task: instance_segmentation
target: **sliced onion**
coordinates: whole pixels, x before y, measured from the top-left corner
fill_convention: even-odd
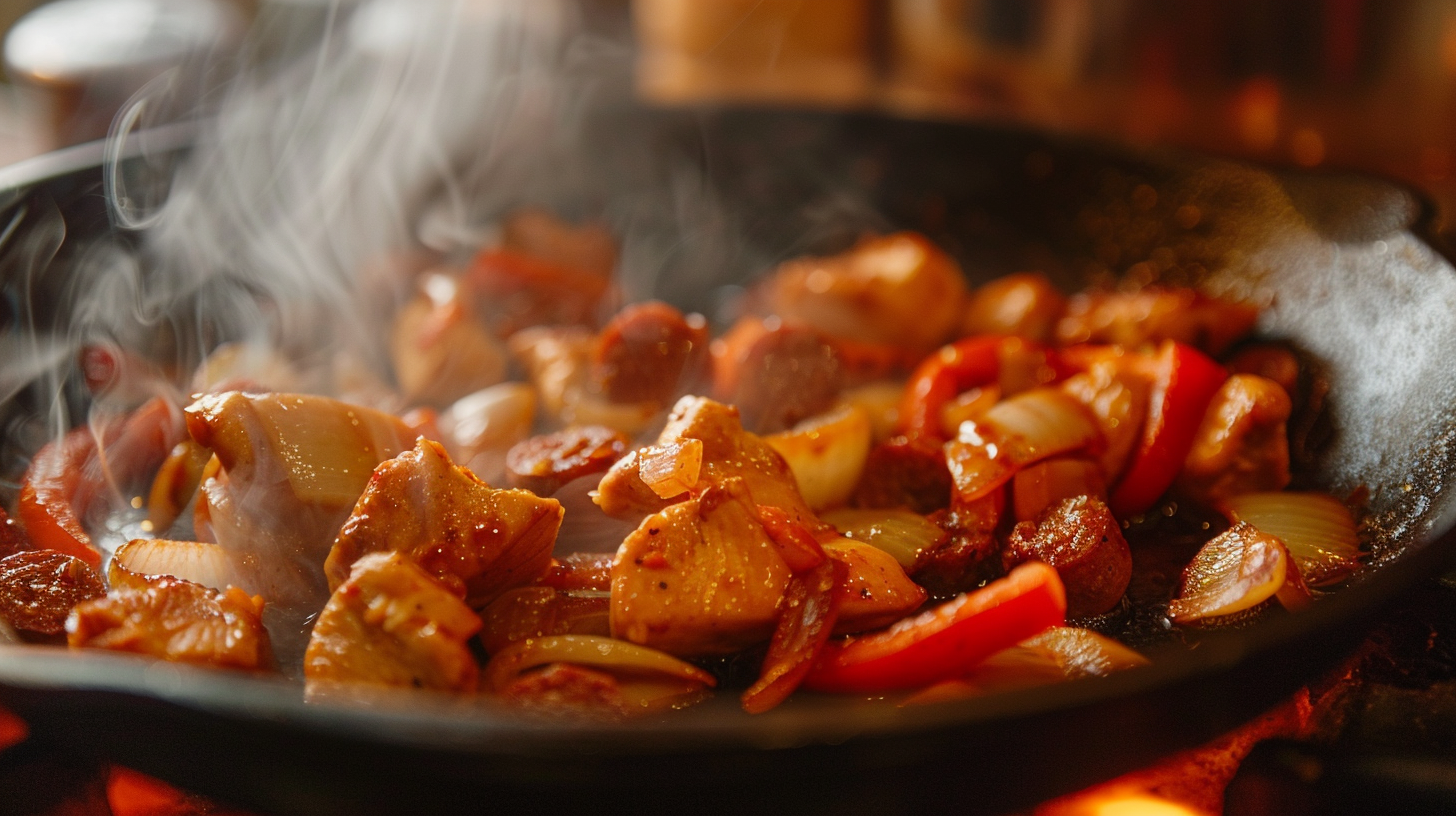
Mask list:
[[[669,499],[685,494],[698,484],[703,458],[703,442],[694,438],[686,438],[681,440],[647,447],[639,452],[639,474],[645,484],[660,498]]]
[[[1100,464],[1091,460],[1068,458],[1053,458],[1029,466],[1015,475],[1013,482],[1013,495],[1015,515],[1018,521],[1035,520],[1049,507],[1064,499],[1085,495],[1106,500],[1106,483]]]
[[[1092,418],[1078,401],[1057,389],[1042,387],[1020,393],[995,405],[979,421],[962,423],[956,438],[945,445],[947,464],[954,482],[957,500],[968,502],[981,498],[1008,481],[1025,466],[1053,456],[1084,450],[1096,455],[1103,444],[1101,434]]]
[[[850,405],[863,409],[870,420],[872,431],[872,439],[874,443],[880,443],[894,436],[899,417],[899,406],[904,390],[904,382],[881,381],[843,391],[839,406]]]
[[[712,675],[697,667],[654,649],[606,637],[587,635],[562,635],[522,640],[504,648],[491,659],[482,673],[482,688],[498,694],[523,672],[552,663],[570,663],[593,667],[624,676],[692,681],[707,687],[715,686],[716,682]]]
[[[1074,398],[1055,388],[1042,387],[1023,392],[1000,402],[986,412],[980,423],[993,430],[1002,443],[1008,445],[1014,458],[1022,465],[1052,456],[1102,445],[1100,431],[1085,407]]]
[[[1321,493],[1268,492],[1245,494],[1227,498],[1221,508],[1231,521],[1244,521],[1282,541],[1297,564],[1304,580],[1310,585],[1321,586],[1336,582],[1346,577],[1358,567],[1360,554],[1356,524],[1348,508],[1333,497]]]
[[[568,593],[545,587],[534,586],[518,588],[507,592],[489,604],[481,613],[482,627],[479,637],[487,653],[496,654],[512,644],[526,639],[569,634],[597,635],[604,636],[609,633],[609,596],[605,593]]]
[[[234,567],[226,551],[219,545],[210,543],[159,539],[135,539],[119,547],[113,557],[115,563],[126,570],[142,575],[166,575],[180,578],[218,590],[240,583]]]
[[[845,504],[858,483],[870,450],[872,435],[872,424],[865,410],[853,405],[845,405],[830,412],[805,420],[789,431],[765,436],[764,440],[786,460],[802,495],[812,509],[820,510]]]
[[[507,449],[528,437],[535,419],[537,398],[535,389],[525,383],[509,382],[499,384],[474,392],[454,402],[442,415],[441,423],[459,454],[457,458],[489,483],[498,483],[504,475],[504,457]]]
[[[898,509],[857,509],[843,508],[823,514],[821,519],[837,528],[845,537],[871,545],[891,555],[906,571],[913,568],[921,552],[935,549],[946,540],[947,532],[924,516],[908,510]]]
[[[1054,627],[1019,644],[988,657],[966,676],[933,685],[906,700],[903,705],[913,705],[968,698],[997,692],[1028,688],[1074,679],[1107,675],[1125,669],[1150,664],[1147,658],[1118,642],[1090,630],[1074,627]]]
[[[1277,538],[1262,532],[1245,522],[1241,522],[1207,543],[1184,570],[1179,597],[1170,603],[1169,615],[1176,623],[1189,623],[1210,618],[1223,617],[1251,609],[1279,593],[1285,588],[1291,559],[1285,547]]]
[[[158,470],[153,480],[147,504],[149,531],[160,533],[169,529],[196,494],[203,477],[203,472],[213,455],[211,451],[192,440],[188,439],[176,445]]]
[[[994,384],[979,388],[974,388],[959,395],[944,406],[941,419],[942,429],[947,437],[953,437],[964,422],[981,420],[990,409],[997,404],[1001,396],[1000,388]]]

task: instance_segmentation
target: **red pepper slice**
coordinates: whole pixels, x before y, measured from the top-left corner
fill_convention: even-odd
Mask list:
[[[817,664],[803,682],[803,687],[824,692],[871,693],[920,687],[962,675],[988,656],[1065,621],[1065,590],[1054,568],[1040,562],[1028,562],[1015,568],[1008,576],[912,618],[904,619],[883,631],[841,643],[827,644]]]
[[[1121,480],[1114,489],[1107,504],[1120,519],[1139,514],[1151,508],[1177,477],[1190,450],[1206,409],[1228,375],[1222,366],[1192,347],[1172,341],[1164,341],[1151,363],[1152,383],[1149,412],[1145,421],[1142,440]]]
[[[996,380],[1000,370],[1000,354],[1003,342],[1009,338],[1001,336],[980,336],[963,339],[943,347],[921,362],[908,381],[900,407],[900,428],[902,433],[912,439],[924,438],[944,440],[946,436],[940,427],[943,408],[960,393]]]
[[[101,558],[81,523],[93,502],[104,493],[109,480],[123,483],[155,469],[183,435],[181,413],[160,397],[145,403],[122,422],[108,423],[99,433],[106,443],[104,450],[98,442],[98,434],[89,427],[74,428],[58,441],[45,445],[36,454],[23,479],[16,514],[34,545],[80,558],[94,568],[99,568]]]

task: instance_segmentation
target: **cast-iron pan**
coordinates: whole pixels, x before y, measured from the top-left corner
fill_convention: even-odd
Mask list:
[[[0,701],[30,721],[35,738],[79,755],[106,758],[261,811],[307,813],[419,812],[455,808],[495,812],[634,810],[854,812],[1003,811],[1088,785],[1215,736],[1273,706],[1351,651],[1387,602],[1440,570],[1456,548],[1449,466],[1456,382],[1456,274],[1421,234],[1422,205],[1405,190],[1377,180],[1334,174],[1280,172],[1183,155],[1149,154],[1018,131],[863,115],[747,110],[649,112],[613,111],[580,175],[581,199],[561,188],[537,202],[579,213],[585,200],[642,246],[663,247],[652,275],[626,281],[636,298],[651,294],[712,311],[732,288],[787,256],[842,247],[861,232],[903,227],[923,230],[957,256],[975,280],[1027,268],[1042,269],[1070,288],[1123,275],[1200,285],[1267,303],[1259,334],[1290,341],[1331,384],[1319,444],[1301,465],[1303,484],[1345,495],[1363,485],[1370,489],[1371,566],[1357,581],[1308,609],[1156,652],[1153,666],[1103,678],[920,708],[807,695],[761,717],[742,714],[731,694],[704,706],[628,725],[524,721],[478,704],[413,697],[356,704],[307,704],[298,685],[112,656],[29,647],[0,647]],[[62,307],[69,274],[100,245],[131,252],[145,242],[112,225],[102,193],[101,149],[92,147],[36,160],[0,174],[10,227],[2,248],[9,341],[25,337],[29,308],[42,328],[63,336],[80,329]],[[686,165],[717,203],[689,241],[641,202],[677,191]],[[30,388],[6,403],[9,426],[48,408]],[[155,139],[147,161],[171,155]],[[56,214],[65,222],[64,241],[54,242]]]

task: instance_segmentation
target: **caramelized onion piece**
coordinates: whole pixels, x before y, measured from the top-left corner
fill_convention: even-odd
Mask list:
[[[537,397],[534,389],[525,383],[509,382],[491,386],[456,400],[441,416],[440,423],[453,445],[453,449],[459,451],[461,462],[486,480],[498,482],[503,478],[507,453],[510,448],[528,437],[535,420]]]
[[[945,454],[955,485],[957,499],[964,502],[978,499],[1003,484],[1027,465],[1052,456],[1084,450],[1096,455],[1103,444],[1100,431],[1086,410],[1078,401],[1057,389],[1044,387],[1030,390],[1004,400],[989,410],[979,422],[962,424],[958,437],[945,445]]]
[[[1133,363],[1118,356],[1110,356],[1090,364],[1086,371],[1067,378],[1059,386],[1064,392],[1081,402],[1096,420],[1106,445],[1099,459],[1105,479],[1113,483],[1122,473],[1142,438],[1143,424],[1148,412],[1151,385],[1147,378],[1132,371]]]
[[[1283,542],[1298,566],[1300,575],[1311,586],[1322,586],[1337,582],[1352,573],[1359,565],[1359,541],[1355,521],[1346,505],[1326,494],[1302,492],[1271,492],[1267,493],[1248,493],[1227,498],[1220,507],[1232,522],[1243,521]]]
[[[701,440],[691,438],[661,445],[650,446],[639,451],[639,474],[644,483],[660,498],[670,499],[683,495],[697,486],[702,467],[703,445]]]
[[[872,442],[878,444],[886,441],[895,435],[895,430],[899,421],[899,407],[904,389],[904,382],[884,380],[843,390],[839,406],[853,406],[863,410],[871,422]]]
[[[834,627],[834,634],[849,634],[881,628],[914,612],[926,602],[927,594],[890,555],[871,545],[845,538],[827,540],[821,547],[831,560],[842,562],[846,568],[845,576],[837,585],[838,618]]]
[[[749,713],[762,713],[776,707],[793,693],[814,664],[835,627],[839,611],[839,586],[845,582],[847,568],[843,562],[831,559],[793,577],[785,594],[782,614],[773,635],[757,681],[741,697],[742,707]]]
[[[1181,491],[1206,504],[1214,504],[1240,493],[1280,490],[1290,482],[1290,460],[1286,424],[1291,414],[1292,404],[1288,394],[1275,382],[1255,375],[1237,374],[1227,378],[1208,406],[1176,484]]]
[[[451,277],[437,274],[427,277],[420,294],[397,313],[390,339],[390,357],[402,394],[407,402],[444,406],[474,391],[496,384],[504,378],[507,361],[507,350],[496,337],[474,318]]]
[[[554,663],[567,663],[592,667],[623,676],[642,676],[687,681],[700,688],[716,686],[716,681],[711,674],[658,650],[611,638],[588,635],[559,635],[518,641],[497,653],[486,666],[482,675],[482,690],[499,693],[524,672],[534,668]]]
[[[909,698],[902,704],[912,705],[947,701],[1089,677],[1098,677],[1151,663],[1146,657],[1114,640],[1087,629],[1063,626],[1051,628],[1019,644],[988,657],[965,677],[936,684]]]
[[[844,406],[831,412],[801,422],[791,430],[766,436],[764,440],[784,458],[793,474],[800,493],[812,509],[820,510],[844,504],[850,497],[863,472],[870,448],[871,424],[868,416],[861,408]]]
[[[211,451],[189,438],[177,444],[162,463],[153,480],[147,503],[149,530],[160,533],[170,528],[188,505],[192,502],[201,483],[204,469],[213,456]]]
[[[821,519],[834,526],[844,537],[869,544],[888,553],[906,570],[913,568],[922,552],[933,550],[946,540],[947,532],[925,516],[908,510],[891,508],[875,509],[856,509],[844,508],[824,514]]]
[[[130,572],[144,575],[177,577],[217,590],[241,583],[236,568],[227,551],[215,543],[158,539],[134,539],[119,547],[114,554],[112,563]]]
[[[604,592],[564,592],[547,587],[523,587],[504,593],[481,612],[482,625],[480,639],[487,653],[496,654],[511,644],[524,639],[571,634],[608,636],[610,632],[609,621],[609,595]]]
[[[1195,556],[1183,572],[1179,596],[1168,605],[1171,619],[1180,624],[1227,616],[1253,608],[1281,592],[1292,573],[1297,578],[1297,571],[1290,569],[1290,558],[1285,547],[1277,538],[1259,531],[1246,522],[1238,522],[1232,528],[1209,541]]]

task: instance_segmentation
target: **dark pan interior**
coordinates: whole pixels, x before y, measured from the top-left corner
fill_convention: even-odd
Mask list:
[[[921,229],[954,254],[975,279],[1040,268],[1069,288],[1119,279],[1196,284],[1267,303],[1259,334],[1292,341],[1331,383],[1330,399],[1299,477],[1304,484],[1342,494],[1368,486],[1373,569],[1313,609],[1160,653],[1154,666],[1110,678],[903,711],[878,703],[807,697],[761,717],[743,716],[727,698],[656,721],[619,726],[523,722],[475,703],[382,697],[340,705],[304,704],[296,686],[110,657],[0,646],[0,701],[32,720],[37,736],[83,754],[121,759],[133,767],[266,811],[367,813],[488,805],[494,810],[725,810],[864,811],[894,809],[1000,811],[1075,789],[1215,735],[1274,704],[1346,654],[1391,597],[1435,573],[1452,555],[1451,444],[1456,422],[1456,279],[1451,266],[1421,235],[1421,202],[1400,187],[1357,176],[1273,171],[1187,155],[1141,153],[1027,132],[861,115],[756,110],[653,112],[631,109],[599,113],[590,144],[565,163],[554,186],[503,192],[498,199],[603,215],[624,235],[624,281],[631,297],[658,296],[714,315],[743,283],[785,257],[840,248],[867,230]],[[82,151],[5,173],[8,231],[1,248],[7,343],[83,329],[64,307],[76,268],[98,252],[148,253],[140,236],[112,228],[102,194],[100,151]],[[49,406],[43,387],[18,390],[5,404],[6,465],[13,474]],[[160,139],[127,169],[173,156]],[[684,178],[711,195],[682,195]]]

